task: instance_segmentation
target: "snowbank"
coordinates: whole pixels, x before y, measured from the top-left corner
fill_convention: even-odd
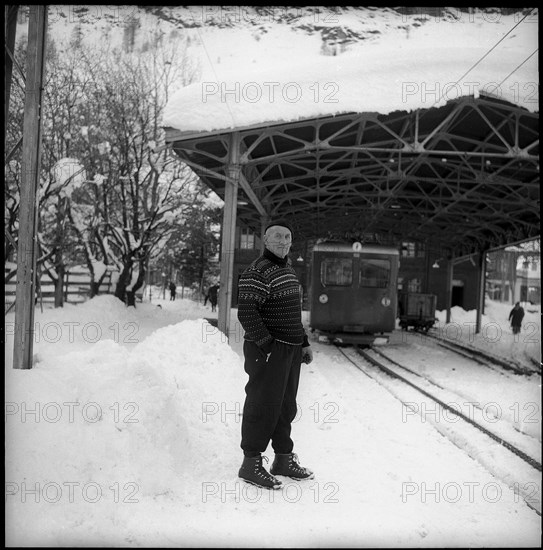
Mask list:
[[[92,505],[104,500],[129,503],[168,494],[182,494],[188,479],[207,471],[207,461],[215,459],[218,450],[229,443],[237,426],[215,425],[202,421],[203,410],[213,410],[211,403],[240,401],[244,383],[239,356],[230,348],[220,333],[201,318],[183,320],[181,313],[146,303],[131,309],[112,296],[100,296],[81,305],[46,311],[36,316],[35,365],[29,372],[6,368],[6,439],[9,443],[6,454],[7,494],[16,494],[9,503],[9,540],[19,540],[27,522],[28,507],[41,510],[34,518],[28,542],[64,543],[70,539],[66,529],[83,512],[87,526],[99,527],[100,536],[109,541],[115,535],[117,518],[107,518],[107,508]],[[184,301],[189,317],[206,312],[201,306]],[[28,490],[38,493],[18,500]]]
[[[541,365],[541,305],[522,304],[525,310],[521,333],[517,335],[513,334],[508,320],[512,305],[486,299],[485,304],[485,312],[481,317],[481,332],[475,335],[476,310],[467,311],[457,306],[451,308],[451,323],[446,323],[446,310],[435,312],[439,322],[436,326],[440,334],[448,338],[477,347],[499,357],[512,360],[528,366],[535,364]]]

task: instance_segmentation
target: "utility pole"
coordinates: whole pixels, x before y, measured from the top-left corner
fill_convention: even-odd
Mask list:
[[[17,271],[13,368],[28,369],[32,368],[34,329],[35,287],[36,271],[37,211],[36,204],[41,162],[42,92],[43,85],[47,16],[47,5],[30,5],[29,10],[29,22],[26,79],[22,150],[22,165],[19,219],[19,232],[17,258]]]

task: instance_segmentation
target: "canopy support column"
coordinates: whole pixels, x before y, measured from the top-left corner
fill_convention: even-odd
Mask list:
[[[260,219],[261,220],[260,245],[260,249],[261,253],[263,253],[265,248],[264,243],[264,241],[265,229],[269,222],[270,223],[271,219],[269,215],[262,215]]]
[[[478,262],[477,266],[478,270],[478,290],[477,299],[476,322],[475,334],[480,333],[481,329],[481,323],[482,315],[484,312],[485,288],[486,284],[486,252],[481,252],[478,256]]]
[[[233,275],[235,248],[235,238],[238,190],[240,178],[240,168],[239,164],[240,152],[240,137],[239,132],[233,132],[230,137],[228,173],[230,179],[225,181],[225,190],[222,232],[220,273],[220,288],[218,304],[218,327],[229,339]]]
[[[446,269],[447,269],[446,280],[446,322],[447,324],[451,322],[451,314],[452,294],[452,290],[453,274],[454,266],[453,259],[451,258],[447,260]]]

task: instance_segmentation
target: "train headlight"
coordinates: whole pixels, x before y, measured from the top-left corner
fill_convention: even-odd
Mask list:
[[[319,297],[319,302],[323,304],[326,304],[328,301],[328,296],[325,294],[321,294]]]
[[[382,298],[381,303],[384,307],[386,307],[390,306],[391,302],[390,298],[389,298],[385,296],[385,297]]]

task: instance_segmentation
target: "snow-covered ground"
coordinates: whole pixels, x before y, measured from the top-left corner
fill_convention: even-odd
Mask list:
[[[499,547],[537,546],[541,536],[540,516],[525,503],[519,492],[540,494],[540,481],[519,481],[511,488],[418,415],[408,414],[402,404],[382,385],[361,373],[335,348],[314,342],[315,362],[303,368],[293,433],[300,461],[316,471],[316,479],[306,483],[287,481],[284,490],[269,493],[245,484],[236,477],[242,458],[239,442],[245,380],[241,354],[242,334],[233,309],[230,342],[203,318],[216,317],[209,307],[189,300],[156,299],[128,308],[111,296],[100,296],[81,305],[36,312],[35,362],[33,370],[12,370],[13,314],[6,316],[6,469],[6,541],[8,545],[217,547],[330,546],[428,547],[443,546]],[[513,386],[519,414],[531,414],[540,423],[539,376],[523,377]],[[491,379],[469,375],[469,399],[503,399],[509,378]],[[488,305],[484,324],[498,322],[503,328],[502,338],[493,343],[493,351],[512,352],[506,329],[509,306]],[[413,362],[429,358],[421,343],[395,349]],[[453,323],[470,322],[469,314],[454,310]],[[536,411],[522,409],[522,403],[535,403]],[[539,318],[534,338],[540,339]]]
[[[503,303],[491,300],[487,298],[485,302],[485,312],[481,318],[481,331],[475,335],[476,319],[476,310],[466,311],[458,306],[451,308],[451,316],[450,323],[446,323],[446,310],[435,312],[439,322],[435,325],[439,335],[460,343],[475,347],[493,355],[514,361],[526,366],[541,365],[541,306],[525,302],[521,304],[525,311],[521,332],[515,336],[512,332],[509,317],[513,305]]]

